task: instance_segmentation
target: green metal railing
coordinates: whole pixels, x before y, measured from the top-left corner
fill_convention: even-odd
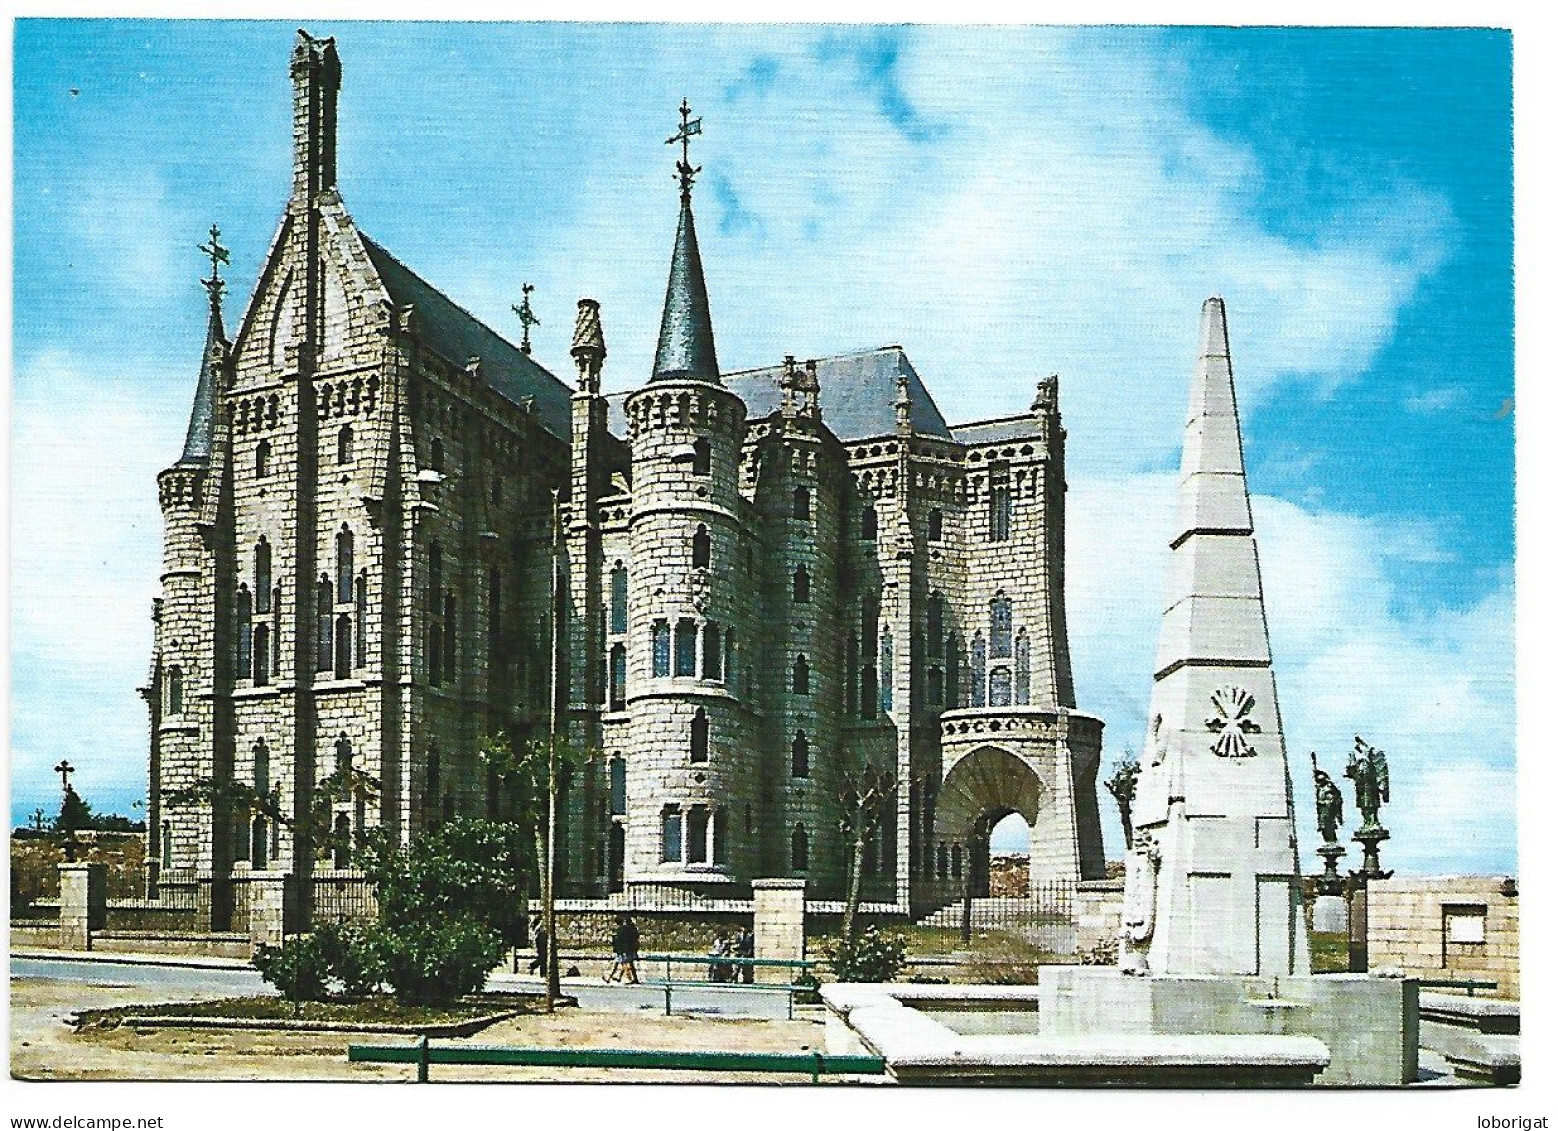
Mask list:
[[[719,966],[754,968],[763,967],[798,970],[803,974],[810,974],[817,964],[817,960],[797,960],[753,958],[719,955],[690,956],[663,954],[642,955],[641,962],[665,965],[664,981],[660,983],[665,993],[665,1012],[668,1017],[672,1014],[672,992],[674,988],[706,988],[729,986],[742,989],[786,993],[788,1018],[793,1019],[795,992],[814,989],[814,983],[798,983],[793,980],[786,983],[764,983],[722,982],[705,979],[672,979],[672,966],[678,964],[704,967]]]
[[[431,1064],[579,1068],[606,1068],[704,1071],[714,1074],[756,1072],[810,1075],[814,1085],[825,1075],[882,1075],[887,1071],[884,1058],[869,1055],[810,1053],[759,1053],[665,1050],[538,1048],[468,1045],[433,1046],[425,1037],[411,1045],[349,1045],[348,1062],[416,1064],[416,1082],[428,1082]]]
[[[1497,991],[1498,982],[1494,980],[1474,979],[1419,979],[1419,986],[1423,989],[1464,989],[1468,996],[1474,996],[1477,990]]]

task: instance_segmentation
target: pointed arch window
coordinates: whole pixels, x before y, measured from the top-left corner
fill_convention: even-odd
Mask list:
[[[365,574],[359,574],[356,580],[354,608],[356,619],[355,662],[357,667],[365,667],[367,648],[367,579]]]
[[[709,758],[709,722],[705,709],[700,707],[695,710],[690,729],[690,757],[693,762],[706,762]]]
[[[621,711],[625,709],[626,701],[627,657],[625,644],[617,643],[611,648],[609,662],[609,710],[614,711]]]
[[[669,677],[671,668],[671,635],[668,622],[664,620],[655,620],[652,625],[651,631],[652,641],[652,675],[657,678]]]
[[[707,806],[695,804],[688,807],[686,831],[687,853],[687,862],[698,864],[706,863],[708,859],[709,811]]]
[[[845,709],[847,714],[853,714],[857,708],[857,703],[855,673],[857,667],[859,651],[859,643],[858,636],[852,633],[846,643],[845,686]]]
[[[343,781],[349,779],[353,766],[353,750],[350,740],[342,733],[334,745],[334,774]]]
[[[711,473],[711,450],[708,440],[701,437],[696,440],[692,446],[693,457],[691,463],[691,470],[694,475],[707,476]]]
[[[1012,657],[1013,631],[1013,608],[1011,599],[999,591],[990,603],[990,655],[994,658],[1008,658]]]
[[[944,599],[939,592],[933,592],[928,599],[927,610],[927,630],[929,638],[930,656],[940,658],[943,654],[943,642],[945,611]]]
[[[262,614],[269,613],[271,606],[272,574],[272,557],[270,544],[266,538],[261,537],[256,544],[254,554],[254,590],[256,601],[256,612]]]
[[[1018,632],[1015,647],[1015,685],[1014,690],[1015,702],[1020,705],[1028,705],[1030,701],[1030,643],[1026,628]]]
[[[810,603],[810,582],[809,573],[805,565],[801,564],[797,566],[794,572],[792,596],[795,603]]]
[[[802,825],[798,824],[792,830],[790,842],[791,871],[804,872],[809,869],[809,844],[807,832]]]
[[[175,664],[169,668],[168,677],[167,714],[174,716],[181,715],[183,711],[184,690],[183,685],[183,672],[181,667]]]
[[[171,869],[173,849],[172,838],[172,829],[171,822],[163,821],[161,828],[160,841],[161,865],[162,869]]]
[[[993,668],[990,674],[990,707],[1007,707],[1012,705],[1013,697],[1013,682],[1011,669],[1004,665]]]
[[[456,600],[452,592],[446,592],[444,596],[443,641],[443,666],[453,679],[457,669],[457,631]]]
[[[706,622],[702,630],[703,636],[702,679],[717,681],[721,680],[721,637],[718,625],[712,622]]]
[[[976,632],[971,645],[971,681],[973,698],[971,707],[986,707],[986,643],[982,633]]]
[[[353,601],[354,561],[354,537],[349,527],[343,525],[336,537],[337,602],[345,604]]]
[[[256,687],[268,684],[271,665],[271,645],[269,624],[263,622],[253,625],[252,636],[253,645],[252,682]]]
[[[737,691],[737,652],[734,628],[728,628],[725,633],[725,679],[727,686],[733,694]]]
[[[609,791],[610,811],[612,815],[624,815],[626,811],[626,762],[622,757],[618,756],[611,759],[609,765]]]
[[[270,467],[271,443],[268,439],[260,439],[257,444],[255,450],[254,475],[258,480],[268,476]]]
[[[250,678],[252,665],[252,622],[253,611],[251,594],[246,586],[239,586],[235,602],[235,616],[237,636],[235,674],[238,679]]]
[[[352,668],[352,648],[353,640],[351,618],[349,614],[342,613],[336,617],[334,639],[334,676],[338,679],[346,679],[350,677]]]
[[[317,642],[316,671],[327,671],[332,668],[334,659],[333,636],[333,592],[329,578],[321,577],[316,586],[316,618]]]
[[[932,542],[940,542],[943,538],[943,512],[939,509],[932,509],[928,516],[928,540]]]
[[[668,805],[662,809],[662,860],[666,862],[680,862],[682,858],[682,815],[678,806]]]
[[[878,534],[877,512],[873,503],[867,502],[862,505],[860,519],[860,541],[876,541]]]
[[[675,633],[675,675],[679,677],[690,677],[696,675],[697,626],[691,618],[681,618],[677,621]]]
[[[281,589],[279,584],[272,589],[272,620],[270,638],[270,669],[273,676],[280,675],[281,633]]]
[[[795,778],[804,778],[809,776],[810,758],[809,741],[803,731],[797,731],[792,742],[791,751],[791,776]]]
[[[988,524],[988,542],[1003,542],[1010,539],[1012,519],[1012,498],[1009,473],[1005,468],[992,469],[990,476]]]
[[[265,870],[268,862],[268,852],[267,823],[263,816],[255,816],[251,824],[250,833],[250,863],[253,870]]]
[[[709,568],[711,560],[711,540],[706,525],[699,524],[696,529],[692,539],[692,568]]]
[[[350,423],[341,427],[337,436],[337,463],[343,465],[353,461],[353,431]]]
[[[792,692],[796,694],[810,694],[810,668],[806,655],[802,653],[797,655],[794,661],[792,671]]]
[[[794,491],[792,502],[792,518],[799,520],[809,520],[811,516],[811,500],[810,491],[804,487],[797,487]]]
[[[611,590],[610,631],[614,634],[626,633],[627,628],[628,574],[625,564],[618,560],[611,573]]]
[[[434,437],[430,444],[430,469],[439,473],[444,473],[444,447],[441,438]]]

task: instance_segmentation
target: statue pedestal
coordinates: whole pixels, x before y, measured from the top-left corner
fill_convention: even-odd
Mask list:
[[[1379,855],[1379,846],[1382,841],[1389,838],[1389,831],[1379,825],[1372,828],[1365,827],[1356,831],[1351,838],[1363,845],[1363,867],[1355,873],[1355,877],[1365,881],[1389,878],[1394,872],[1382,871]]]

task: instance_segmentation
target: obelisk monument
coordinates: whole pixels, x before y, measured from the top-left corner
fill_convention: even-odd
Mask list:
[[[1128,856],[1123,967],[1144,974],[1308,974],[1309,950],[1301,897],[1292,791],[1272,669],[1258,558],[1248,497],[1223,302],[1214,296],[1203,305],[1200,348],[1188,412],[1167,599],[1157,655],[1146,743],[1132,809],[1135,844]]]

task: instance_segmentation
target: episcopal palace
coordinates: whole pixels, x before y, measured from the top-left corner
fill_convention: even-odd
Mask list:
[[[165,549],[146,699],[150,712],[149,885],[211,884],[214,920],[248,878],[285,871],[306,884],[352,874],[351,851],[304,860],[289,825],[212,802],[169,806],[164,794],[207,782],[239,782],[277,798],[282,813],[307,813],[325,776],[358,769],[379,784],[376,795],[335,803],[334,828],[352,834],[380,825],[401,841],[456,815],[502,815],[505,786],[478,757],[482,738],[501,731],[520,741],[557,729],[592,756],[567,773],[556,835],[561,896],[609,903],[638,889],[667,888],[715,899],[747,899],[754,878],[801,877],[816,900],[842,898],[851,847],[841,826],[842,799],[867,767],[889,780],[862,864],[865,898],[911,914],[985,881],[990,827],[1014,811],[1029,825],[1034,879],[1101,878],[1104,865],[1095,787],[1103,723],[1075,709],[1064,600],[1065,448],[1056,378],[1035,373],[1031,411],[1014,417],[950,424],[901,347],[722,371],[694,221],[694,175],[685,148],[655,364],[626,395],[602,392],[612,312],[581,298],[565,380],[464,310],[355,225],[336,182],[337,94],[343,73],[335,44],[300,33],[293,54],[293,191],[250,302],[228,332],[213,233],[209,325],[183,454],[158,476]]]

